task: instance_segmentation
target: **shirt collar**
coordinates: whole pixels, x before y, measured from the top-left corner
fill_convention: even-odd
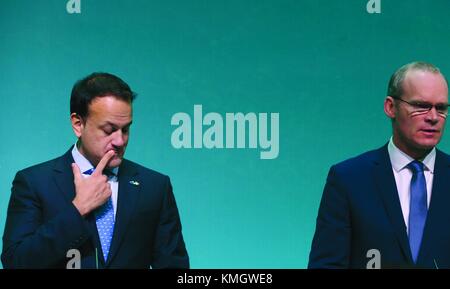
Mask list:
[[[75,162],[78,166],[80,170],[82,173],[87,171],[93,168],[94,167],[87,158],[86,158],[81,154],[77,148],[77,142],[73,147],[72,151],[72,155]],[[115,168],[110,169],[113,174],[117,176],[118,174],[119,167],[115,167]]]
[[[402,151],[395,145],[393,141],[393,137],[391,137],[388,146],[388,152],[390,157],[391,163],[393,168],[398,172],[405,168],[410,162],[414,161],[414,159]],[[430,152],[422,161],[424,165],[424,170],[429,170],[433,175],[434,171],[434,167],[436,156],[436,150],[434,147]]]

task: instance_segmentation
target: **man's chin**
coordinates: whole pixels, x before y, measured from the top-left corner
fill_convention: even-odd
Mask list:
[[[114,156],[113,159],[112,158],[108,164],[109,169],[110,168],[114,168],[120,166],[121,162],[122,162],[122,158]]]
[[[419,146],[421,150],[429,151],[433,149],[439,142],[439,141],[429,139],[431,140],[420,141],[422,142],[418,143],[418,148]]]

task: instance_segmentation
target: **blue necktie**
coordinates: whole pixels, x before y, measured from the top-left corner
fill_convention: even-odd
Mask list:
[[[426,182],[424,174],[423,163],[418,161],[414,161],[407,165],[413,174],[410,186],[410,201],[409,224],[409,240],[413,261],[416,263],[422,240],[423,232],[427,215],[427,195]]]
[[[106,202],[106,203],[101,206],[95,211],[96,223],[99,236],[103,254],[105,262],[108,256],[113,235],[114,229],[114,222],[115,224],[114,215],[114,211],[111,196]],[[93,168],[82,173],[84,174],[91,175],[95,169]],[[103,174],[104,173],[111,176],[112,172],[104,170]]]

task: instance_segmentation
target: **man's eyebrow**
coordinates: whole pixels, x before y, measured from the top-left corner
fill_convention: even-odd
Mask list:
[[[420,99],[416,100],[414,99],[410,101],[417,103],[432,104],[431,102],[423,100],[418,100]],[[438,102],[434,105],[440,105],[440,104],[444,105],[448,105],[450,103],[446,102]]]

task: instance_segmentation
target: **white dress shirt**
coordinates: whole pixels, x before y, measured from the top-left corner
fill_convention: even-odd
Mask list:
[[[90,175],[83,174],[83,172],[87,171],[93,168],[93,165],[81,154],[77,148],[77,144],[75,144],[72,150],[72,155],[75,162],[78,166],[79,167],[83,177],[90,177]],[[112,193],[111,197],[112,199],[112,203],[114,211],[114,217],[115,219],[117,209],[118,187],[118,177],[117,179],[118,171],[118,167],[111,169],[115,176],[112,176],[108,178],[108,183],[110,184]]]
[[[415,160],[395,146],[395,145],[391,136],[388,146],[388,151],[395,179],[405,224],[408,232],[409,222],[408,223],[410,208],[410,184],[412,177],[412,171],[406,166],[411,162]],[[434,172],[434,168],[436,156],[436,150],[434,147],[431,152],[422,160],[421,160],[424,165],[424,172],[427,190],[427,207],[429,207],[431,197]]]

